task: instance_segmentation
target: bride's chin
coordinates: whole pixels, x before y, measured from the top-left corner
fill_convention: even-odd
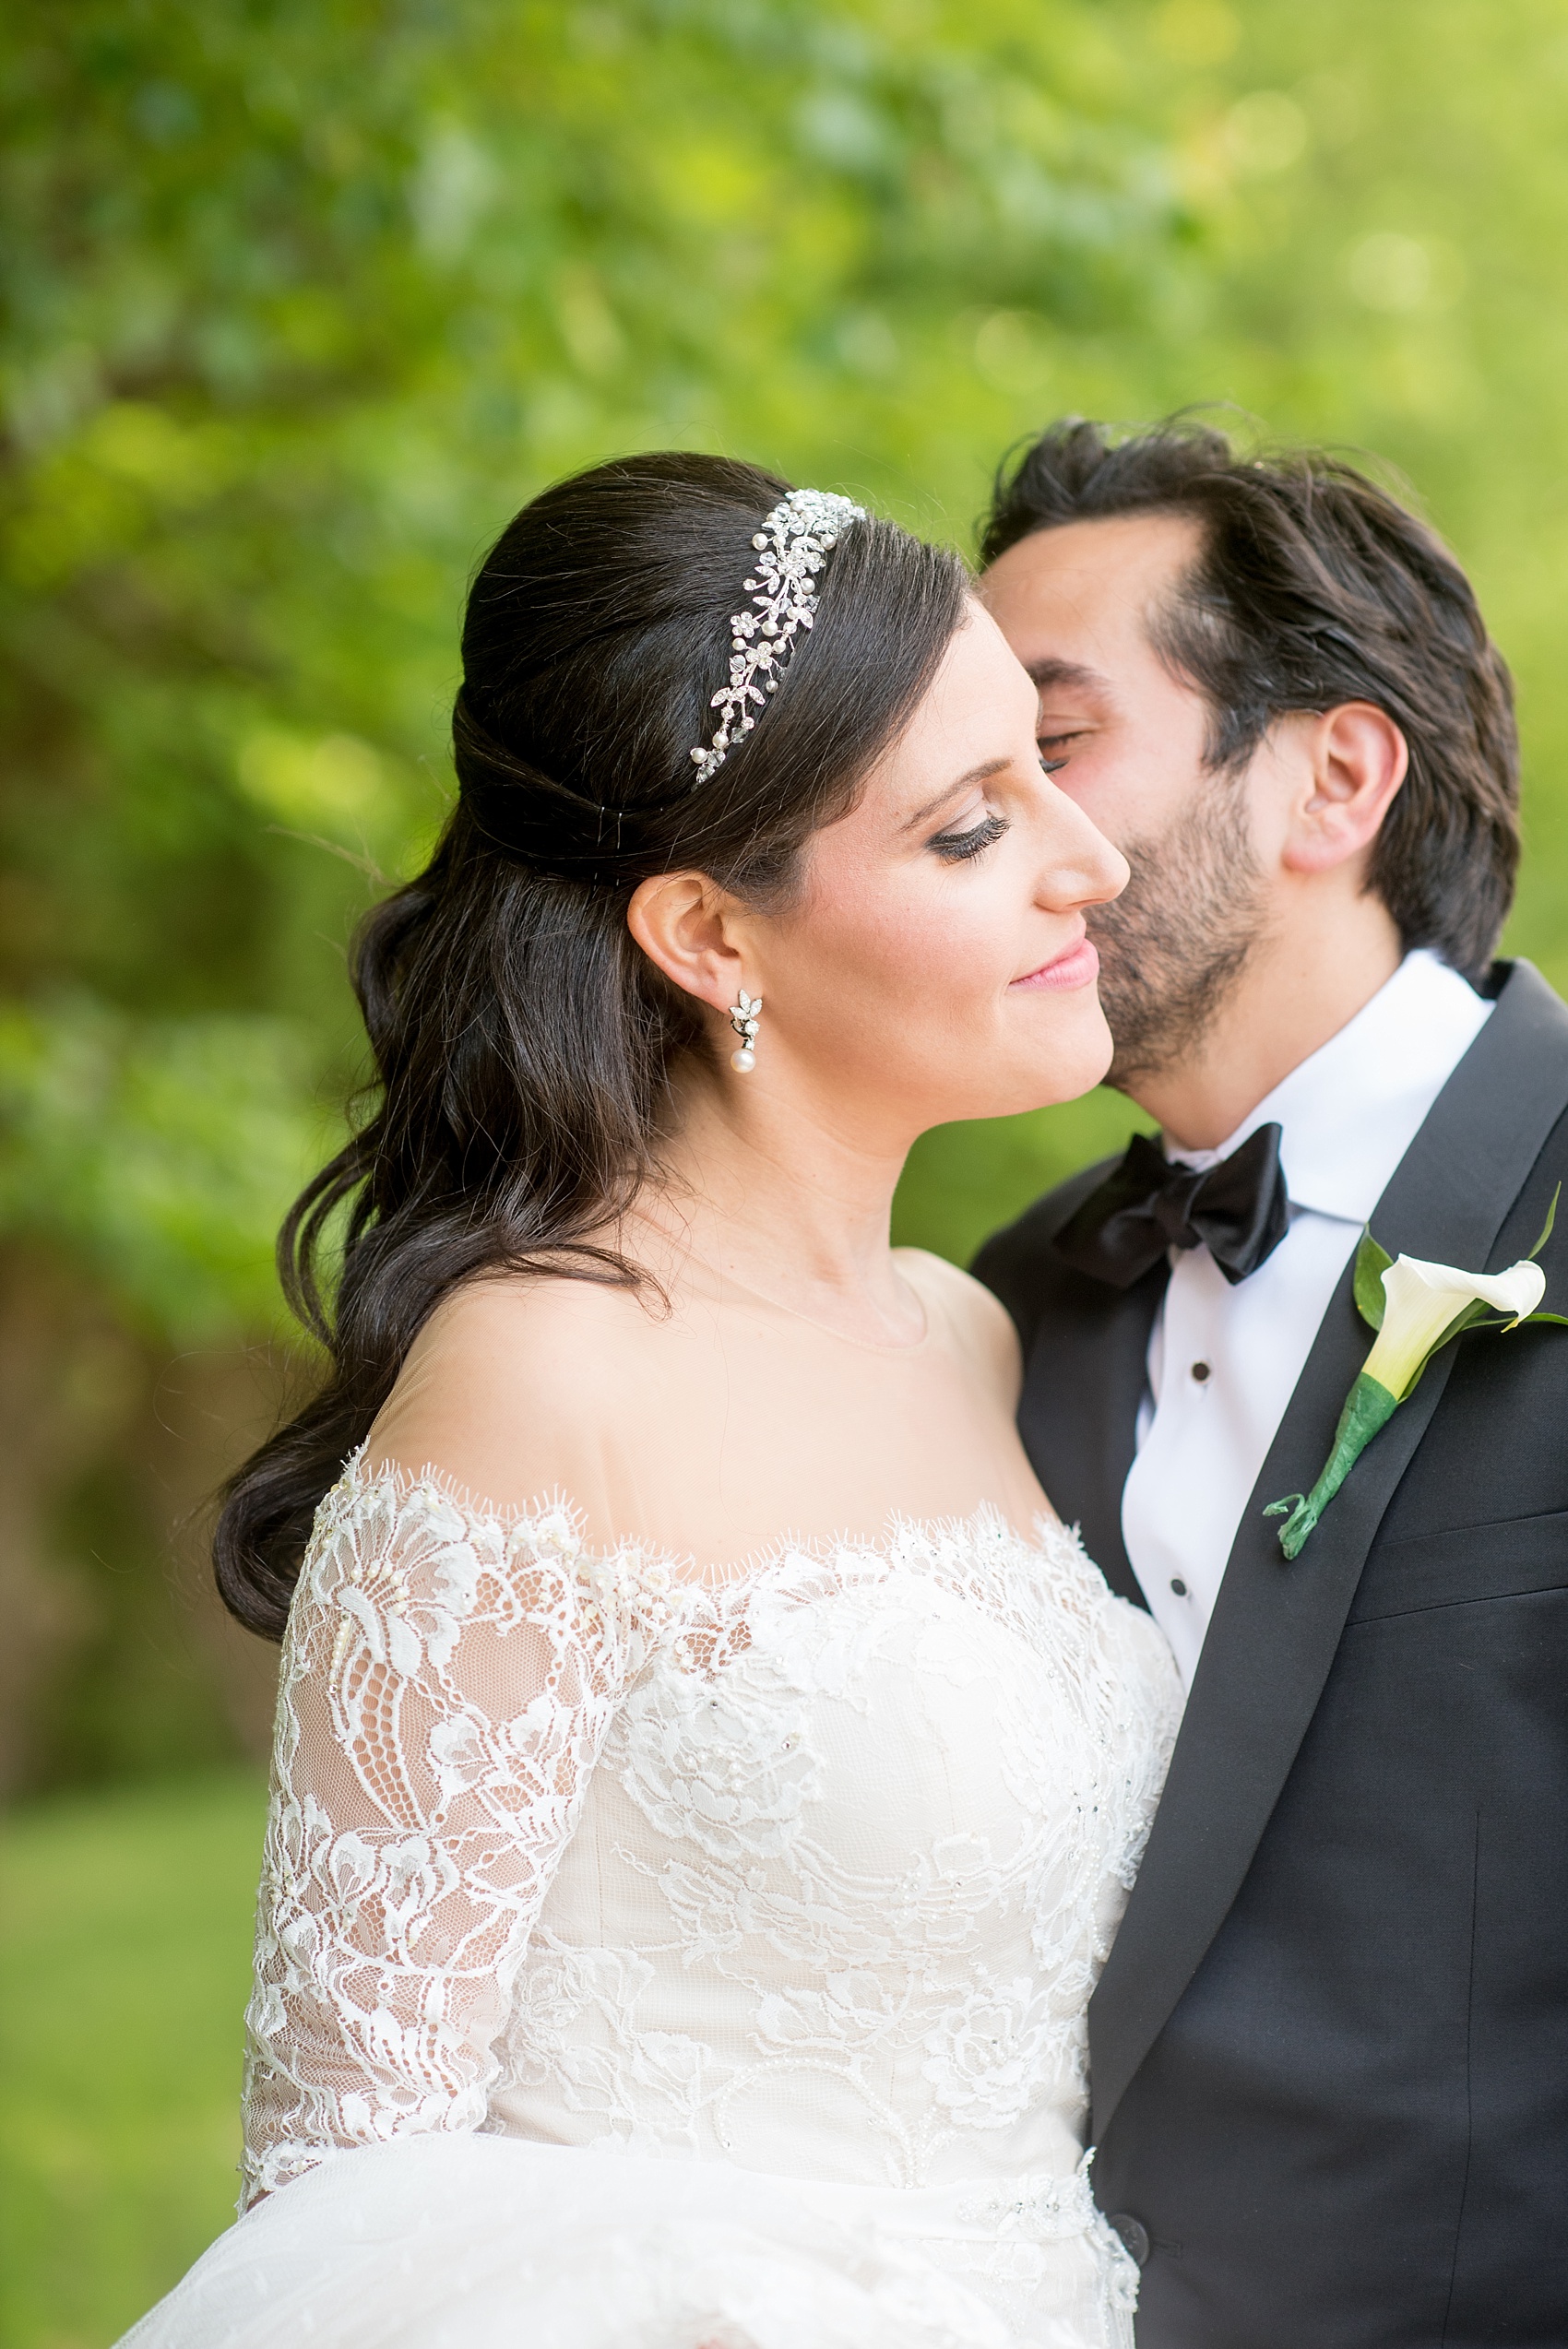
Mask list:
[[[967,1067],[961,1090],[931,1118],[930,1123],[953,1123],[1022,1114],[1077,1099],[1093,1091],[1104,1079],[1111,1063],[1114,1043],[1097,1003],[1091,1015],[1052,1036],[1045,1048],[997,1057],[987,1064],[988,1056],[978,1050]]]
[[[1034,1054],[1027,1087],[1030,1097],[1015,1101],[1008,1109],[989,1114],[1008,1114],[1065,1103],[1092,1092],[1104,1079],[1113,1060],[1113,1039],[1096,995],[1091,991],[1075,1010],[1075,1015],[1055,1024],[1053,1033]]]
[[[1039,1078],[1051,1088],[1041,1102],[1069,1100],[1091,1090],[1101,1082],[1111,1063],[1114,1043],[1097,990],[1091,986],[1074,997],[1057,1001],[1045,1035],[1037,1037],[1032,1059]]]

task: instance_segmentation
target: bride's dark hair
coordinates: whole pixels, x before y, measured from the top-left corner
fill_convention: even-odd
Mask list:
[[[311,1402],[259,1448],[228,1486],[214,1543],[218,1584],[230,1609],[256,1632],[280,1638],[315,1510],[385,1403],[414,1337],[437,1303],[461,1283],[499,1267],[628,1284],[638,1276],[605,1239],[653,1167],[673,1062],[709,1046],[696,1007],[645,958],[627,931],[626,905],[642,879],[668,869],[696,868],[753,905],[787,903],[807,836],[850,808],[867,770],[909,718],[965,613],[966,580],[957,560],[880,519],[855,523],[826,561],[814,630],[798,635],[776,697],[708,780],[694,785],[691,749],[709,742],[755,530],[790,485],[752,466],[689,454],[653,454],[600,467],[547,491],[515,517],[484,561],[468,601],[453,739],[460,794],[426,872],[371,911],[357,934],[350,969],[374,1059],[374,1110],[299,1198],[279,1235],[279,1270],[291,1308],[329,1354],[328,1378]],[[343,1253],[333,1296],[322,1270],[340,1208]]]

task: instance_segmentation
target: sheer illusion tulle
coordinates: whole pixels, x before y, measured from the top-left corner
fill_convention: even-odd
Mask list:
[[[1030,1544],[989,1512],[956,1525],[899,1525],[885,1545],[790,1548],[738,1576],[695,1581],[642,1548],[592,1555],[566,1507],[510,1517],[461,1501],[433,1472],[412,1480],[354,1465],[322,1507],[285,1645],[246,2089],[247,2198],[262,2201],[133,2336],[141,2349],[323,2338],[343,2344],[679,2344],[989,2342],[1086,2349],[1129,2342],[1136,2272],[1094,2209],[1082,2167],[1086,2011],[1157,1802],[1180,1703],[1170,1655],[1150,1621],[1111,1596],[1073,1537],[1045,1524]]]

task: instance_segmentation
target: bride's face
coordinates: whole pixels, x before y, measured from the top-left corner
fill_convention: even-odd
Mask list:
[[[1097,955],[1086,933],[1085,909],[1116,896],[1127,881],[1127,863],[1044,770],[1036,741],[1037,691],[992,621],[975,605],[906,730],[873,771],[852,813],[813,836],[803,853],[801,888],[786,909],[751,923],[755,967],[743,983],[766,999],[758,1066],[784,1059],[859,1111],[879,1110],[910,1133],[953,1120],[1022,1111],[1085,1093],[1105,1074],[1112,1046],[1097,994]]]

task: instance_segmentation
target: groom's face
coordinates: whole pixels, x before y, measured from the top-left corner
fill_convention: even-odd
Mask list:
[[[1200,527],[1183,516],[1150,515],[1080,522],[1038,531],[1007,551],[982,577],[979,591],[1039,692],[1039,747],[1048,759],[1064,761],[1055,778],[1129,860],[1133,876],[1123,896],[1092,911],[1089,924],[1101,955],[1101,997],[1117,1048],[1111,1081],[1124,1084],[1170,1067],[1195,1046],[1246,966],[1264,922],[1264,874],[1254,845],[1248,774],[1217,774],[1205,761],[1212,713],[1203,695],[1171,669],[1157,648],[1157,627],[1201,552]]]

